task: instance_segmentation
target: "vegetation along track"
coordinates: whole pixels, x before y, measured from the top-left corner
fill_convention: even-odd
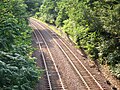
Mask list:
[[[51,37],[52,37],[54,41],[58,46],[63,53],[67,59],[68,61],[71,65],[77,75],[80,79],[80,81],[83,81],[80,83],[84,83],[82,85],[87,88],[84,90],[109,90],[105,83],[102,83],[96,80],[95,78],[91,73],[79,59],[74,53],[66,44],[59,36],[54,33],[56,32],[50,31],[50,30],[48,27],[46,32],[45,30],[46,34],[47,34]],[[46,26],[45,26],[39,22],[33,19],[32,19],[34,23],[38,26],[39,26],[43,29],[46,29]]]
[[[54,58],[53,58],[48,46],[44,38],[37,28],[32,24],[33,29],[34,27],[34,32],[33,32],[37,42],[35,43],[37,43],[39,47],[39,51],[40,50],[44,65],[46,73],[47,82],[46,87],[47,90],[65,90],[65,88],[62,81],[60,74],[55,63]],[[50,56],[49,58],[53,61],[52,62],[51,64],[48,59],[46,59],[44,54],[43,51],[45,50],[42,50],[43,46],[42,48],[43,44],[41,43],[44,43],[44,47],[46,47],[48,52]],[[43,89],[45,90],[45,88]],[[56,81],[58,82],[55,82]]]

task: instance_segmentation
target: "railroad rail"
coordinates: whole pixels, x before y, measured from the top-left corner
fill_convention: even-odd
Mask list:
[[[99,84],[99,83],[90,72],[85,66],[73,52],[74,51],[70,50],[70,48],[63,42],[61,38],[59,38],[59,36],[54,33],[56,32],[51,31],[48,27],[48,31],[45,32],[48,34],[51,38],[52,36],[52,38],[54,41],[58,46],[64,54],[74,69],[79,76],[81,80],[82,80],[84,84],[87,88],[87,90],[109,90],[107,89],[106,89]],[[47,29],[46,28],[44,25],[38,24],[41,23],[35,20],[36,22],[35,23],[43,29]]]
[[[43,59],[43,61],[45,68],[47,78],[49,90],[66,90],[62,81],[61,76],[55,63],[55,61],[52,55],[46,42],[44,38],[37,28],[36,28],[34,24],[31,23],[31,24],[34,28],[35,29],[34,32],[33,32],[37,40],[38,45]],[[41,42],[39,39],[38,35],[41,37],[46,47],[51,59],[53,63],[53,65],[55,69],[54,71],[49,69],[49,65],[46,60],[43,52],[42,47],[40,42]],[[55,80],[55,77],[58,77],[59,79],[59,84],[60,82],[59,86],[57,82],[56,86],[55,83],[51,80]],[[54,75],[52,78],[53,73]],[[51,63],[50,66],[51,68]],[[57,74],[54,74],[55,73]]]

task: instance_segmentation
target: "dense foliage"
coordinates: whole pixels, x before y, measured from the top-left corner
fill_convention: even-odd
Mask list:
[[[62,27],[63,31],[68,34],[71,39],[86,51],[93,60],[100,60],[98,61],[102,64],[106,64],[110,65],[112,72],[117,76],[115,77],[120,78],[120,0],[44,0],[44,1],[40,8],[39,12],[36,13],[37,18],[49,23],[54,24],[59,27]]]
[[[25,4],[27,4],[27,12],[28,10],[30,14],[33,15],[38,11],[39,11],[39,7],[41,6],[43,0],[25,0]]]
[[[28,15],[26,10],[27,6],[24,2],[23,0],[0,0],[0,90],[33,90],[35,84],[38,80],[39,78],[40,72],[34,61],[34,58],[31,57],[32,51],[33,53],[33,49],[31,46],[31,31],[32,31],[28,26],[28,20],[27,22]]]
[[[57,3],[56,2],[60,0],[45,0],[41,6],[40,9],[41,14],[40,12],[41,15],[40,16],[43,16],[41,17],[43,21],[44,20],[46,21],[44,22],[49,22],[53,24],[54,24],[55,21],[57,16],[57,10],[56,6],[57,8]],[[38,15],[36,12],[36,16],[37,14],[39,18],[39,14],[38,12]]]

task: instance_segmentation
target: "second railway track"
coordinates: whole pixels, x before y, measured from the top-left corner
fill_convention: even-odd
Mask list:
[[[79,59],[70,49],[55,33],[50,31],[50,30],[47,29],[49,28],[45,29],[47,28],[43,25],[39,24],[38,20],[37,22],[34,20],[32,21],[39,27],[45,30],[45,31],[53,40],[58,46],[65,56],[71,65],[72,67],[75,71],[75,72],[78,76],[79,77],[82,84],[81,84],[84,88],[85,86],[84,90],[111,90],[107,88],[106,87],[105,85],[101,85],[94,77],[89,71],[82,63]],[[81,90],[83,90],[82,88]]]

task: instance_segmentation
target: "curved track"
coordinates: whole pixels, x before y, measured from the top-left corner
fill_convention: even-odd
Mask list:
[[[45,68],[47,78],[48,84],[47,88],[48,87],[47,89],[52,90],[65,90],[65,88],[62,81],[60,74],[56,65],[53,57],[46,42],[43,36],[42,35],[34,25],[32,23],[33,28],[34,26],[35,32],[34,30],[34,35],[36,39],[41,53],[43,61]],[[49,65],[45,59],[45,56],[44,56],[42,48],[40,42],[42,41],[40,41],[38,36],[40,36],[42,39],[44,43],[47,48],[47,50],[53,63],[53,65],[55,69],[54,71],[48,69],[49,67]],[[52,84],[54,83],[51,79],[55,78],[54,79],[57,77],[59,78],[59,87],[57,82],[57,85]],[[53,74],[55,72],[58,74],[54,75],[54,77],[51,77],[53,71]]]
[[[57,45],[63,53],[67,59],[71,66],[74,70],[78,77],[79,77],[80,81],[83,81],[80,83],[84,83],[82,84],[86,89],[84,90],[110,90],[106,88],[105,89],[104,85],[101,85],[94,77],[91,73],[81,61],[74,53],[64,41],[56,34],[54,34],[56,33],[52,31],[41,23],[33,19],[32,20],[32,21],[36,26],[38,29],[41,28],[45,31],[47,35],[49,35]],[[42,32],[41,34],[40,30],[37,30],[37,32],[41,35],[44,40],[44,37],[43,37],[44,35],[42,36]],[[50,48],[48,47],[47,47],[48,49]],[[50,49],[49,52],[50,54]],[[47,29],[46,31],[45,29]],[[45,40],[44,41],[45,43]]]

